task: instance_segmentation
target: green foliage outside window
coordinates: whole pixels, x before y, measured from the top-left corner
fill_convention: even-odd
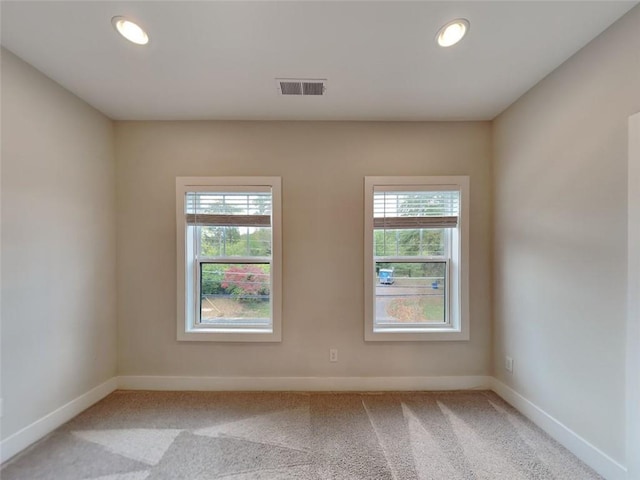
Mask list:
[[[444,229],[400,229],[398,230],[374,230],[374,246],[375,256],[442,256],[444,253]]]
[[[267,257],[271,255],[271,235],[270,228],[226,227],[201,227],[201,254],[205,257],[232,256],[242,256],[246,257],[261,256]]]

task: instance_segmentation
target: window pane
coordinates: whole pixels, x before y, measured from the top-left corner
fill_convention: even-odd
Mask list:
[[[200,249],[202,257],[231,256],[271,256],[271,227],[263,227],[207,226],[200,226],[200,238],[201,240]]]
[[[206,324],[220,324],[232,326],[253,325],[269,325],[271,313],[270,284],[270,264],[205,263],[201,264],[200,285],[201,300],[200,305],[200,322]]]
[[[262,227],[260,228],[248,228],[248,256],[271,256],[271,227]]]
[[[422,229],[384,229],[374,230],[374,248],[375,256],[444,256],[445,252],[444,229]]]
[[[442,323],[446,321],[445,310],[446,262],[419,262],[396,263],[376,262],[375,311],[375,324],[426,323]]]

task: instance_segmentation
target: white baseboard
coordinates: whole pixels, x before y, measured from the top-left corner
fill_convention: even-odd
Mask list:
[[[119,389],[142,390],[156,390],[231,391],[373,391],[456,390],[490,389],[490,377],[484,376],[405,377],[195,377],[173,376],[121,376],[118,383]]]
[[[39,419],[3,440],[0,444],[0,462],[4,462],[29,446],[42,438],[80,413],[117,389],[118,385],[118,380],[116,376],[112,378]]]
[[[552,437],[607,480],[627,480],[627,469],[623,466],[543,410],[520,394],[496,378],[491,377],[490,388],[503,399],[528,418]]]

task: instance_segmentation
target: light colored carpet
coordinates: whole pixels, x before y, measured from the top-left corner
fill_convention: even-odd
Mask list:
[[[393,393],[369,394],[164,392],[141,392],[119,391],[112,394],[4,465],[0,475],[3,480],[89,480],[211,480],[359,479],[366,480],[489,480],[550,479],[586,480],[602,478],[491,392]]]

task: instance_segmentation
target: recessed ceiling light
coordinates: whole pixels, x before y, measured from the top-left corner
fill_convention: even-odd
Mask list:
[[[124,17],[120,16],[114,16],[111,21],[113,25],[122,36],[133,43],[140,45],[145,45],[149,42],[149,38],[147,34],[140,26]]]
[[[456,19],[446,24],[438,31],[436,39],[438,44],[442,47],[448,47],[454,45],[460,41],[468,31],[470,25],[467,19]]]

